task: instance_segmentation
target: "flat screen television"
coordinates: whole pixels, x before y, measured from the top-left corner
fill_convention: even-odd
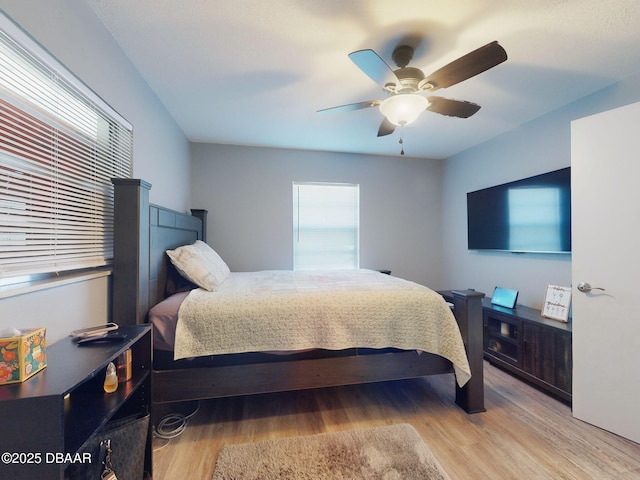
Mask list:
[[[468,250],[498,250],[516,252],[558,253],[571,253],[571,180],[570,167],[559,170],[467,193]]]

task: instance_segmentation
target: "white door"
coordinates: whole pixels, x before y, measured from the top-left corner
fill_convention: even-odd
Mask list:
[[[632,440],[640,443],[640,150],[640,102],[572,122],[572,235],[573,335],[573,413],[575,417]],[[577,290],[580,281],[604,289],[587,292]]]

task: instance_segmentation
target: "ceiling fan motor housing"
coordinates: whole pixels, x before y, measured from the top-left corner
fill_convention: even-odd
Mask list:
[[[395,48],[392,54],[392,58],[398,69],[393,72],[401,84],[397,85],[388,84],[384,87],[393,93],[414,93],[420,90],[419,83],[426,77],[420,69],[407,66],[413,57],[414,51],[413,47],[406,45],[402,45]]]
[[[420,90],[419,86],[420,82],[426,77],[420,69],[411,67],[399,68],[394,72],[400,83],[396,88],[396,93],[413,93]]]

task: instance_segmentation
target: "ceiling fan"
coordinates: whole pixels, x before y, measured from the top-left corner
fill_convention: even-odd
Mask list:
[[[454,85],[492,68],[507,60],[506,51],[496,40],[457,59],[427,76],[420,69],[407,66],[413,57],[414,48],[407,45],[398,46],[391,56],[398,68],[394,70],[374,51],[370,49],[359,50],[349,54],[349,58],[368,76],[375,82],[383,87],[388,96],[382,100],[372,100],[322,109],[318,113],[356,110],[378,106],[384,117],[377,134],[379,137],[391,134],[397,126],[402,126],[412,123],[425,110],[448,116],[467,118],[475,114],[481,108],[476,103],[429,95],[436,90]]]

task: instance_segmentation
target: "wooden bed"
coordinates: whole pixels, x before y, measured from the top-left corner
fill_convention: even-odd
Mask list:
[[[152,402],[156,404],[201,399],[405,379],[454,372],[451,362],[440,356],[428,353],[417,355],[412,351],[397,351],[381,354],[344,356],[281,361],[274,363],[252,363],[210,367],[163,370],[154,369],[152,377]],[[164,298],[168,267],[168,259],[164,251],[199,240],[206,241],[206,210],[192,210],[191,216],[149,203],[150,183],[137,179],[114,179],[115,193],[115,217],[112,320],[122,325],[146,323],[148,310]],[[461,331],[470,366],[472,377],[462,388],[456,385],[455,402],[468,413],[484,412],[482,298],[485,294],[470,290],[441,292],[447,301],[453,303],[455,316]]]

